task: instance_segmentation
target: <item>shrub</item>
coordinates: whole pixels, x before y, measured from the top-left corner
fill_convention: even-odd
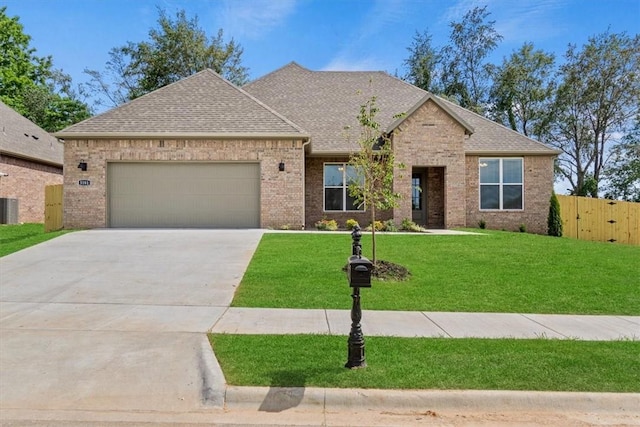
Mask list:
[[[552,194],[550,200],[550,204],[548,216],[548,227],[547,234],[550,236],[561,237],[563,232],[562,227],[563,229],[562,221],[560,213],[560,204],[554,191]]]
[[[338,229],[338,226],[336,220],[323,219],[315,223],[316,228],[319,230],[334,231]]]
[[[359,227],[359,222],[354,219],[348,219],[345,224],[346,229],[349,230],[353,230],[353,229],[357,224]]]
[[[400,229],[404,231],[417,232],[421,232],[425,230],[410,219],[406,218],[402,220]]]
[[[478,222],[478,227],[481,229],[485,229],[486,227],[486,221],[484,219],[480,219]]]
[[[519,229],[520,232],[522,233],[526,233],[526,225],[523,223],[524,224],[520,224]]]
[[[380,221],[374,221],[375,231],[382,231],[384,228],[383,223]],[[368,227],[367,225],[366,231],[370,231],[372,230],[372,226],[370,223]]]
[[[393,219],[389,219],[391,220],[388,220],[383,223],[383,227],[384,231],[392,232],[396,232],[398,231],[398,227],[396,225],[394,220]]]

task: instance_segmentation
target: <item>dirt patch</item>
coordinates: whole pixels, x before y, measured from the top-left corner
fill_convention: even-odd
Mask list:
[[[408,279],[411,275],[411,274],[407,268],[403,266],[389,261],[381,260],[377,260],[376,265],[373,270],[372,276],[379,280],[384,281],[403,281]],[[345,265],[342,270],[346,272],[348,265]]]

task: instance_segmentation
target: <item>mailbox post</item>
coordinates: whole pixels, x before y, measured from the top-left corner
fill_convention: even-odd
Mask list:
[[[352,298],[351,321],[352,319],[351,329],[348,340],[348,360],[344,367],[351,369],[366,367],[364,336],[360,324],[362,316],[360,301],[360,287],[371,287],[371,282],[372,264],[368,259],[361,257],[361,246],[360,242],[362,234],[358,225],[353,228],[352,237],[352,254],[348,260],[347,273],[349,284],[352,289]]]

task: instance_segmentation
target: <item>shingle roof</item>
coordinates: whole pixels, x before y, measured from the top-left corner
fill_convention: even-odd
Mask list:
[[[295,124],[241,89],[233,85],[211,70],[207,69],[136,99],[111,110],[71,126],[55,134],[61,138],[82,137],[192,137],[266,137],[270,136],[293,137],[306,137],[305,132]]]
[[[410,113],[429,99],[435,101],[465,127],[470,135],[466,142],[466,153],[498,154],[511,153],[517,154],[522,153],[553,155],[557,152],[548,147],[496,123],[383,72],[351,72],[311,71],[293,62],[242,87],[247,91],[307,130],[311,136],[311,148],[313,154],[334,153],[347,153],[357,149],[359,126],[356,116],[362,104],[375,95],[379,112],[376,118],[385,130],[399,123],[393,116],[399,113]]]
[[[0,153],[18,157],[24,158],[58,166],[62,166],[63,162],[63,144],[56,138],[0,101]]]

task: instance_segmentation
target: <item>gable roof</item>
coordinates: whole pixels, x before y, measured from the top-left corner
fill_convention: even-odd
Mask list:
[[[64,138],[105,138],[116,137],[139,138],[167,138],[174,137],[197,138],[262,138],[266,137],[293,138],[306,138],[306,132],[292,122],[249,94],[229,82],[211,70],[206,69],[191,76],[156,90],[113,109],[66,128],[55,135]]]
[[[63,162],[63,144],[56,138],[0,101],[0,153],[27,159],[38,162],[58,166],[62,166]]]
[[[311,71],[293,62],[242,87],[249,93],[260,99],[307,130],[311,136],[312,153],[317,154],[346,154],[356,150],[360,127],[356,117],[361,105],[374,95],[379,109],[376,119],[387,132],[391,132],[412,113],[430,99],[462,125],[469,136],[465,142],[466,154],[526,154],[555,155],[557,151],[488,119],[381,71],[374,72],[362,71],[351,72]],[[404,118],[394,118],[398,113],[405,113]]]

